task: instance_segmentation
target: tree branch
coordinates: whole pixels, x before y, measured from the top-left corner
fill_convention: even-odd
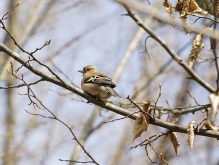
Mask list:
[[[0,86],[0,89],[4,89],[15,88],[19,88],[27,85],[24,83],[22,83],[22,84],[10,86],[6,86],[4,87]],[[40,82],[44,81],[44,79],[41,79],[37,81],[32,83],[29,83],[28,86],[34,85]]]
[[[44,73],[25,61],[20,55],[14,52],[5,46],[4,44],[0,43],[0,51],[5,52],[5,53],[13,58],[21,64],[32,72],[45,80],[64,88],[86,99],[90,102],[103,108],[107,109],[123,116],[127,116],[131,119],[135,120],[138,116],[137,114],[133,114],[129,111],[115,105],[108,102],[97,101],[96,99],[90,96],[85,93],[79,88],[66,82],[64,84],[58,79],[54,76]],[[182,126],[166,122],[155,118],[153,122],[150,123],[150,124],[162,127],[170,130],[174,132],[179,132],[188,134],[187,133],[187,128],[186,126]],[[194,132],[196,133],[194,134],[198,135],[216,138],[219,138],[219,132],[212,131],[204,129],[201,129]]]
[[[148,26],[144,25],[140,18],[137,16],[125,1],[120,1],[120,2],[124,7],[128,13],[129,16],[142,28],[153,38],[167,51],[172,58],[174,60],[182,67],[183,67],[186,72],[198,83],[207,90],[212,93],[216,91],[211,85],[206,82],[200,77],[190,68],[189,67],[186,62],[181,59],[172,49],[168,47],[166,43],[150,29]]]

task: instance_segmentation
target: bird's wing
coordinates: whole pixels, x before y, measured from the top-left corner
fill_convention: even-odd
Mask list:
[[[117,92],[115,90],[108,86],[105,86],[105,88],[115,97],[117,97],[121,98],[121,96],[119,96]]]
[[[112,88],[116,87],[116,86],[112,81],[112,79],[111,79],[106,76],[102,74],[97,75],[99,74],[95,75],[93,75],[89,77],[87,77],[84,81],[84,83],[94,83],[102,85],[109,86]]]

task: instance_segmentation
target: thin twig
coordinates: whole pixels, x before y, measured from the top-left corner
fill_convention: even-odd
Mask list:
[[[160,164],[159,163],[154,161],[151,159],[147,150],[147,146],[149,145],[146,145],[145,148],[146,155],[151,162],[156,164]]]
[[[217,23],[219,23],[218,21],[216,21],[213,19],[209,17],[205,16],[198,16],[194,14],[187,14],[195,17],[198,17],[195,21],[193,24],[197,21],[197,19],[203,19],[201,18],[205,19],[208,19]]]
[[[132,115],[140,112],[141,111],[138,111],[134,112],[130,114],[127,116],[120,118],[109,121],[105,122],[102,123],[108,123],[116,121],[121,120],[128,118]]]
[[[162,156],[158,154],[151,144],[149,139],[147,139],[148,143],[157,156],[159,158],[166,164],[168,165],[168,162],[165,160],[164,160]]]
[[[57,71],[60,72],[65,78],[71,82],[71,84],[74,84],[75,85],[71,79],[57,66],[52,62],[54,61],[51,61],[52,65],[56,68],[55,69],[59,70]]]
[[[95,162],[89,161],[83,162],[79,161],[67,160],[59,159],[60,161],[71,162],[79,163],[84,164],[89,163],[93,163]]]
[[[186,91],[191,98],[194,99],[194,100],[199,107],[200,105],[197,101],[195,97],[192,96],[188,90],[186,90]]]
[[[15,88],[19,88],[27,85],[23,83],[18,85],[8,86],[4,87],[0,86],[0,89],[6,89]],[[35,82],[27,84],[30,85],[28,86],[34,85],[40,82],[45,81],[42,77],[41,79]]]
[[[151,37],[152,36],[147,36],[145,39],[145,49],[143,51],[139,51],[139,53],[143,53],[148,54],[149,59],[151,60],[150,54],[149,53],[147,49],[147,44],[146,46],[147,42],[147,39]]]
[[[32,57],[34,61],[35,61],[46,68],[60,81],[65,85],[66,85],[64,81],[54,72],[53,72],[51,68],[45,64],[39,61],[34,55],[34,53],[35,53],[39,50],[43,49],[43,48],[51,43],[51,40],[45,42],[40,48],[36,48],[33,52],[29,52],[22,48],[17,42],[13,36],[8,30],[5,26],[2,20],[0,20],[0,22],[2,25],[2,27],[14,42],[15,45],[23,52],[27,54]]]
[[[197,131],[199,126],[205,121],[207,121],[208,118],[204,118],[199,124],[198,123],[195,129],[195,131]]]
[[[21,2],[20,0],[16,5],[17,6],[15,6],[10,10],[3,15],[2,20],[6,20],[8,18],[6,16],[11,12],[15,10],[15,8],[19,6]]]
[[[143,113],[150,117],[150,119],[153,119],[153,117],[148,113],[142,110],[135,101],[133,101],[128,95],[127,99],[132,103]]]
[[[159,94],[155,103],[154,113],[153,114],[153,119],[155,115],[155,111],[156,109],[157,103],[161,95],[161,88],[162,86],[160,82],[159,87]]]

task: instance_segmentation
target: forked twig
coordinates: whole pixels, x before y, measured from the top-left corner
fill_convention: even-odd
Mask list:
[[[20,0],[12,9],[8,11],[3,15],[2,20],[6,20],[8,18],[6,16],[11,12],[15,10],[15,8],[19,6],[21,2]]]
[[[43,109],[49,112],[51,116],[49,117],[39,114],[33,113],[30,112],[25,109],[26,112],[32,115],[38,116],[51,119],[56,120],[63,124],[63,125],[67,127],[73,136],[73,138],[78,144],[82,149],[87,156],[91,159],[93,164],[99,165],[93,158],[85,149],[81,143],[79,141],[72,130],[70,126],[69,126],[64,122],[58,118],[57,117],[54,113],[45,106],[38,98],[30,87],[26,82],[24,79],[24,77],[23,73],[21,78],[19,77],[15,74],[14,75],[13,67],[13,63],[11,62],[10,61],[11,65],[11,71],[10,73],[16,78],[20,80],[24,83],[27,88],[27,94],[26,94],[28,97],[30,101],[30,104],[36,105],[38,108]],[[42,108],[38,106],[38,104],[31,98],[34,98],[42,107]]]

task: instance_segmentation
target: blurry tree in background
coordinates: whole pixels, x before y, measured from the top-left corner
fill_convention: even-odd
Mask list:
[[[0,91],[1,98],[0,125],[1,138],[0,143],[0,163],[4,165],[35,164],[91,164],[111,165],[124,164],[133,164],[137,165],[158,163],[159,164],[219,164],[217,153],[219,133],[217,129],[219,121],[216,115],[219,101],[219,87],[218,50],[217,42],[219,35],[217,28],[219,8],[218,0],[169,0],[140,0],[136,1],[108,0],[77,0],[73,1],[63,0],[24,0],[20,2],[13,0],[1,1],[0,10]],[[95,65],[103,72],[110,76],[117,85],[116,90],[123,98],[110,98],[108,102],[99,101],[84,93],[80,88],[80,83],[83,76],[77,71],[90,64]]]

